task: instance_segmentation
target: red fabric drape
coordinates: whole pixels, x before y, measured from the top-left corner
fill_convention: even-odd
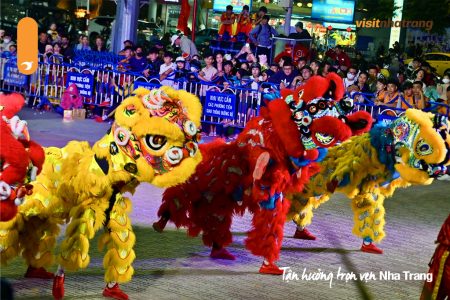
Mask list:
[[[189,35],[188,26],[188,21],[190,14],[190,6],[188,0],[181,0],[181,8],[180,15],[178,21],[177,29],[181,30],[185,35]]]

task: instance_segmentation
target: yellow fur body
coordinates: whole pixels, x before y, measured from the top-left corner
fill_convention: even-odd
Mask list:
[[[130,280],[134,271],[131,265],[135,257],[134,249],[135,238],[128,215],[132,208],[130,200],[121,195],[126,192],[133,193],[140,182],[147,182],[162,187],[168,187],[186,181],[194,171],[201,158],[200,150],[190,153],[185,148],[188,142],[196,144],[195,137],[188,136],[182,126],[189,122],[196,124],[191,128],[200,127],[201,107],[198,98],[184,91],[175,91],[165,87],[161,89],[173,100],[174,116],[178,113],[183,115],[183,124],[177,126],[171,118],[152,115],[143,100],[151,91],[138,89],[117,108],[113,127],[131,135],[127,145],[122,147],[117,146],[122,140],[112,130],[91,148],[87,142],[71,141],[63,149],[52,147],[45,149],[46,160],[42,171],[34,183],[34,194],[26,198],[16,218],[8,222],[0,222],[0,258],[3,265],[13,258],[21,254],[28,265],[38,268],[42,267],[49,268],[56,261],[66,269],[74,271],[88,266],[90,260],[89,253],[90,241],[98,230],[105,226],[105,231],[100,240],[99,247],[107,249],[103,264],[106,270],[105,275],[105,282],[126,282]],[[178,163],[157,170],[150,165],[149,155],[156,160],[163,159],[171,149],[184,149],[185,154]],[[165,137],[165,142],[161,148],[154,151],[147,142],[149,135]],[[54,253],[59,228],[63,224],[68,224],[59,254]],[[136,155],[131,155],[133,147]]]

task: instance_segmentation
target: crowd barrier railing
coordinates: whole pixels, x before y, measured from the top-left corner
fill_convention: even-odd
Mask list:
[[[376,104],[373,100],[375,95],[371,93],[364,93],[356,92],[351,95],[354,102],[355,108],[358,111],[363,110],[369,112],[373,118],[377,121],[382,122],[388,122],[403,115],[407,109],[400,108],[402,107],[413,108],[413,106],[400,94],[398,98],[395,102],[389,103],[386,105],[380,104],[382,105]],[[450,116],[450,106],[444,103],[437,102],[433,101],[428,101],[426,107],[421,110],[444,116]]]
[[[215,82],[203,82],[195,76],[193,80],[181,79],[182,80],[166,79],[160,82],[159,78],[147,77],[140,73],[119,71],[115,68],[101,68],[89,66],[81,66],[75,62],[67,63],[59,56],[42,56],[39,61],[39,65],[36,72],[29,76],[19,73],[15,57],[0,63],[3,76],[0,80],[0,86],[2,91],[19,92],[31,98],[33,105],[38,105],[44,99],[53,104],[59,104],[65,90],[72,83],[76,84],[84,103],[90,105],[113,109],[137,87],[141,86],[151,89],[158,88],[162,85],[167,85],[177,89],[183,89],[198,96],[201,100],[204,110],[203,122],[218,125],[225,123],[230,126],[244,127],[249,118],[258,114],[262,99],[262,93],[258,90],[251,89],[243,80],[241,86],[236,86],[225,78],[221,83]],[[169,78],[175,74],[169,74]]]

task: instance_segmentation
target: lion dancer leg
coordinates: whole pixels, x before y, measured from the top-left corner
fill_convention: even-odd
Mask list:
[[[231,227],[234,203],[225,195],[221,194],[209,194],[204,196],[200,202],[193,203],[193,204],[189,212],[190,217],[190,221],[188,229],[188,234],[191,236],[196,236],[201,232],[203,232],[202,239],[205,246],[212,247],[210,257],[214,259],[220,259],[235,260],[235,256],[228,251],[225,247],[232,243]]]
[[[57,225],[52,223],[48,223],[36,217],[24,219],[23,215],[20,212],[13,220],[6,222],[0,222],[0,259],[2,265],[7,265],[8,262],[22,253],[28,267],[25,277],[30,278],[50,279],[53,278],[53,273],[47,272],[44,267],[49,267],[52,263],[54,258],[52,253],[55,245],[56,236],[58,235],[59,229]]]
[[[302,197],[300,194],[296,194],[292,200],[291,210],[296,212],[292,215],[292,219],[296,226],[296,230],[293,238],[299,239],[310,240],[316,240],[316,238],[306,227],[311,224],[313,216],[313,202],[312,204],[313,198]]]
[[[153,223],[154,230],[161,233],[167,225],[168,221],[172,221],[178,228],[181,227],[188,226],[188,219],[187,212],[190,206],[190,198],[189,194],[185,192],[185,184],[169,188],[164,192],[163,197],[162,203],[158,211],[159,220]]]
[[[313,216],[313,209],[317,209],[322,204],[328,201],[330,197],[330,193],[333,193],[336,189],[338,185],[338,181],[324,182],[323,180],[323,176],[315,176],[309,184],[309,187],[304,189],[302,193],[296,193],[292,195],[292,200],[289,218],[293,220],[297,227],[293,238],[308,240],[316,240],[316,238],[306,227],[311,224]],[[314,189],[319,189],[319,191],[308,191],[308,188]],[[310,197],[311,194],[320,194],[320,196]],[[326,191],[322,190],[322,187],[326,187]]]
[[[25,276],[27,278],[54,279],[53,273],[45,271],[54,263],[54,256],[53,252],[56,244],[56,239],[60,230],[58,224],[49,218],[43,218],[36,216],[28,217],[24,225],[23,231],[19,235],[20,244],[22,245],[23,249],[22,255],[28,266]]]
[[[118,194],[116,202],[110,214],[109,220],[105,229],[106,230],[99,242],[99,248],[102,249],[106,245],[107,251],[103,261],[103,265],[106,270],[105,275],[106,286],[103,292],[103,296],[121,300],[128,300],[128,295],[119,288],[119,283],[125,283],[130,281],[134,271],[132,264],[136,256],[133,249],[135,242],[135,235],[132,230],[131,221],[128,214],[131,210],[131,200]]]
[[[89,203],[83,203],[71,209],[70,214],[71,221],[66,229],[65,238],[61,245],[61,252],[58,258],[59,264],[57,271],[54,278],[52,293],[55,299],[62,299],[64,296],[64,283],[65,277],[64,270],[75,271],[79,269],[83,269],[87,267],[90,261],[89,250],[89,242],[94,236],[96,231],[104,225],[106,206]]]
[[[353,233],[363,239],[363,243],[361,249],[364,252],[376,254],[381,254],[384,252],[373,243],[375,242],[379,242],[385,237],[384,227],[385,221],[384,216],[385,212],[383,204],[385,198],[382,194],[376,193],[367,193],[359,195],[352,199],[352,209],[354,213],[354,224]]]
[[[281,275],[284,272],[274,263],[279,259],[279,255],[282,244],[284,225],[286,221],[286,217],[290,204],[287,199],[283,199],[283,195],[280,193],[274,193],[267,201],[261,202],[261,208],[255,212],[252,220],[253,228],[248,234],[248,237],[246,241],[246,247],[250,250],[252,254],[263,257],[264,260],[259,272],[265,274]]]

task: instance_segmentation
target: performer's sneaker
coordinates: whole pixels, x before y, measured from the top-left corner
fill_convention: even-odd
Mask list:
[[[283,274],[283,270],[280,269],[276,264],[272,263],[267,264],[263,263],[259,271],[259,273],[264,274],[278,275],[282,275]]]
[[[297,239],[310,240],[316,240],[316,236],[315,236],[305,228],[302,230],[300,230],[297,228],[295,233],[293,237],[293,238]]]
[[[372,243],[368,244],[367,245],[363,243],[362,248],[361,246],[361,251],[369,253],[378,254],[383,254],[383,250],[382,250]]]
[[[63,298],[64,296],[64,282],[65,278],[64,274],[62,275],[58,275],[54,276],[52,292],[52,294],[55,300],[58,300]]]
[[[102,295],[105,297],[107,297],[119,300],[128,300],[129,298],[127,294],[120,289],[118,283],[117,283],[111,288],[109,288],[107,284],[105,288],[103,291]]]
[[[160,218],[159,221],[153,223],[153,229],[158,232],[161,233],[162,233],[167,224],[168,220],[169,219],[164,218]]]
[[[270,155],[268,152],[264,152],[260,154],[256,162],[255,168],[253,174],[253,179],[255,180],[257,180],[261,179],[265,171],[270,159]]]
[[[54,278],[54,274],[50,272],[47,272],[43,267],[39,268],[36,268],[29,266],[24,276],[26,278],[31,278],[48,279],[52,279]]]
[[[237,258],[232,254],[225,248],[215,249],[217,248],[212,248],[210,255],[211,258],[215,259],[219,259],[234,260]]]

